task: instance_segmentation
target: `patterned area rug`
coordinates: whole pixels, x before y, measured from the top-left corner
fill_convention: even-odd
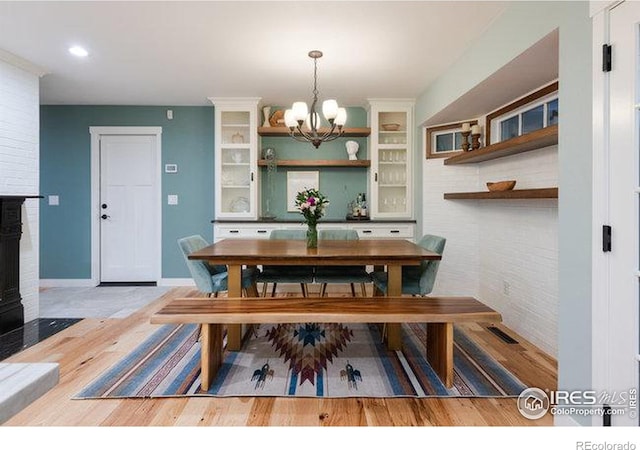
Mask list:
[[[200,350],[196,325],[164,325],[134,351],[81,391],[75,398],[163,397],[185,396],[269,396],[334,397],[506,397],[517,396],[527,387],[475,343],[460,329],[455,329],[454,363],[455,367],[454,386],[449,390],[442,384],[425,359],[425,326],[419,324],[403,325],[403,351],[388,351],[382,343],[378,326],[363,324],[310,324],[260,325],[246,341],[241,352],[226,352],[225,360],[209,392],[200,388]]]

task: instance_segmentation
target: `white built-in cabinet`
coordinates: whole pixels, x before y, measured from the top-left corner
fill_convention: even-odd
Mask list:
[[[371,158],[370,177],[370,215],[372,219],[411,219],[413,215],[413,199],[412,166],[414,100],[402,99],[370,99],[368,115],[371,132],[369,140],[369,146]]]
[[[258,110],[259,98],[216,98],[212,97],[208,99],[214,104],[214,140],[215,144],[214,155],[215,179],[215,219],[229,219],[254,220],[258,218],[259,208],[259,189],[257,164],[258,156]]]

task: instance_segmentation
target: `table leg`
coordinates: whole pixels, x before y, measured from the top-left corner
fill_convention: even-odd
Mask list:
[[[387,265],[387,272],[388,279],[387,284],[387,296],[401,296],[402,292],[402,265]],[[386,324],[387,340],[387,346],[389,350],[402,350],[401,329],[401,324],[397,323],[391,324],[391,323]]]
[[[444,384],[448,388],[452,387],[453,381],[454,366],[453,355],[453,323],[427,323],[427,330],[426,356],[429,363]]]
[[[222,363],[223,349],[223,339],[222,326],[215,324],[202,324],[201,335],[201,386],[204,391],[208,391],[215,376]]]
[[[242,265],[228,265],[228,297],[238,298],[242,297],[242,286],[241,288],[242,280]],[[242,328],[242,324],[229,324],[227,327],[227,349],[231,351],[239,351],[241,347]]]

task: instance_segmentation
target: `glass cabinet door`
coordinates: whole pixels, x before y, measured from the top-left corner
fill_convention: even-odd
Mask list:
[[[250,220],[257,219],[258,213],[257,146],[258,142],[257,127],[257,117],[259,98],[219,98],[209,97],[215,108],[214,117],[214,158],[215,180],[214,210],[216,219],[237,219]]]
[[[246,111],[221,111],[220,138],[221,143],[220,150],[220,184],[221,188],[220,209],[221,213],[238,214],[248,213],[256,207],[250,203],[252,199],[251,190],[252,176],[251,163],[251,150],[250,113]]]
[[[377,211],[380,215],[389,216],[405,216],[410,213],[409,196],[409,145],[410,141],[407,128],[408,120],[408,113],[395,111],[379,111],[377,115],[377,130],[373,130],[377,135],[377,153],[378,181]]]

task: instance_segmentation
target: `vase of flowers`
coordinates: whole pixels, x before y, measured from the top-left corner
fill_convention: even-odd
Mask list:
[[[329,200],[321,193],[316,189],[311,189],[306,189],[297,193],[295,201],[296,207],[304,217],[304,221],[307,225],[306,243],[308,248],[317,248],[318,237],[317,228],[317,221],[324,215],[325,209],[329,204]]]

